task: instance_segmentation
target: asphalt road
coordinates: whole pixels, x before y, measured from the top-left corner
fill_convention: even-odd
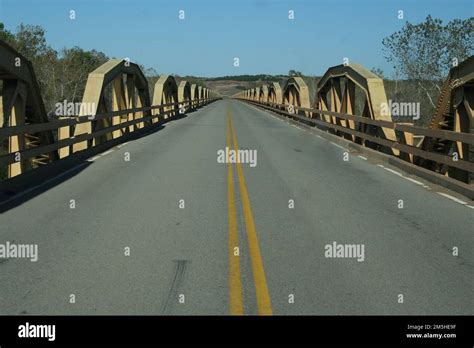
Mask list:
[[[38,262],[18,258],[0,259],[0,314],[276,314],[473,314],[474,258],[473,218],[474,210],[438,194],[435,186],[420,179],[415,183],[380,166],[353,153],[344,161],[344,149],[244,103],[223,99],[166,125],[162,130],[126,144],[91,161],[89,166],[74,176],[0,215],[0,242],[38,244]],[[257,150],[257,165],[218,163],[217,151],[237,145],[242,149]],[[363,259],[326,257],[326,245],[339,244],[357,244],[364,247]],[[459,255],[454,257],[452,247],[459,247]]]

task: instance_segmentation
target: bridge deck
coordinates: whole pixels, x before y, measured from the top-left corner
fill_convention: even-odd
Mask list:
[[[472,283],[474,272],[472,225],[474,210],[439,196],[433,184],[419,185],[353,154],[343,162],[343,149],[241,102],[221,100],[167,125],[162,129],[96,158],[74,176],[0,215],[2,240],[39,244],[39,259],[36,264],[26,260],[9,259],[0,263],[0,313],[8,314],[229,314],[229,291],[235,284],[229,285],[227,166],[216,162],[217,151],[226,147],[227,112],[231,114],[238,144],[242,149],[257,149],[257,167],[242,166],[260,251],[250,253],[243,202],[235,167],[234,174],[244,313],[257,314],[257,302],[264,294],[255,291],[251,260],[259,255],[263,263],[273,314],[468,314],[473,312]],[[335,243],[364,243],[365,260],[325,258],[325,245]],[[452,246],[460,247],[459,257],[452,257]],[[76,294],[76,304],[69,304],[69,294]],[[178,294],[185,294],[185,304],[178,303]],[[296,201],[294,210],[287,207],[290,199]],[[404,295],[404,304],[397,303],[399,293]],[[398,199],[403,199],[404,209],[398,209]],[[130,256],[124,256],[124,247],[130,247]],[[295,303],[289,303],[289,294],[295,295]],[[75,210],[69,207],[71,198],[75,200]],[[123,160],[126,152],[130,153],[130,162]],[[184,210],[178,207],[181,198],[185,204]]]

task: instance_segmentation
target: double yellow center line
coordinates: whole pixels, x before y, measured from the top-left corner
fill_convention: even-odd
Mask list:
[[[241,164],[237,162],[236,167],[246,231],[252,268],[257,303],[258,315],[272,315],[272,308],[261,255],[246,183]],[[228,178],[228,206],[229,228],[229,277],[230,299],[230,315],[244,315],[241,274],[240,269],[240,250],[238,236],[238,228],[234,189],[234,180],[232,164],[227,160]],[[231,136],[234,149],[237,153],[238,147],[232,120],[232,113],[228,104],[227,106],[227,126],[226,130],[227,142],[227,147],[231,149]]]

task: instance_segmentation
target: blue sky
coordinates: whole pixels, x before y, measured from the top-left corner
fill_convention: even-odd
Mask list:
[[[308,75],[322,75],[330,66],[341,64],[344,56],[369,68],[376,67],[390,73],[392,68],[383,59],[381,40],[386,36],[401,28],[406,20],[415,23],[422,21],[428,14],[446,21],[456,18],[465,18],[474,15],[474,0],[232,0],[14,0],[0,0],[0,20],[10,30],[14,30],[20,23],[41,25],[45,28],[48,42],[56,49],[78,45],[85,49],[96,49],[116,58],[130,57],[132,61],[154,68],[160,73],[173,73],[181,75],[213,76],[266,73],[271,74],[285,74],[291,69],[299,70]],[[76,20],[69,19],[69,10],[76,10]],[[236,68],[233,64],[234,57],[240,57],[240,67]],[[288,20],[288,10],[294,10],[295,20]],[[185,10],[185,20],[179,20],[178,15],[180,10]],[[398,10],[404,10],[404,20],[397,19]]]

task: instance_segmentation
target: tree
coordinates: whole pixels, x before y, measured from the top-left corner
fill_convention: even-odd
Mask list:
[[[1,21],[0,24],[0,40],[4,41],[10,44],[12,44],[14,41],[14,35],[10,31],[6,30],[3,23]]]
[[[55,109],[55,103],[61,102],[65,99],[69,102],[78,102],[82,97],[87,79],[89,73],[104,63],[109,59],[104,53],[94,50],[86,51],[78,47],[68,48],[64,48],[59,52],[55,51],[47,42],[45,35],[45,31],[41,26],[20,24],[15,33],[13,33],[5,29],[3,24],[0,22],[0,39],[5,41],[29,60],[33,65],[47,113],[51,115]]]
[[[147,68],[144,66],[140,64],[140,67],[143,72],[145,76],[150,77],[155,77],[160,75],[156,70],[155,68],[151,67]]]
[[[58,56],[57,65],[57,77],[55,82],[56,88],[56,93],[54,97],[55,101],[61,101],[65,99],[69,102],[79,102],[82,97],[84,92],[88,74],[107,61],[108,57],[103,53],[95,50],[86,51],[76,46],[72,48],[63,48]]]
[[[382,79],[384,79],[385,78],[384,73],[382,69],[373,67],[371,70],[372,74],[373,73]]]
[[[14,44],[16,49],[29,60],[33,61],[41,57],[49,55],[50,53],[55,51],[46,43],[45,30],[41,26],[35,25],[28,25],[20,24],[16,31]]]
[[[20,24],[15,32],[14,37],[10,39],[9,43],[19,52],[31,62],[34,68],[45,106],[48,112],[52,106],[56,92],[57,94],[55,80],[57,77],[57,52],[47,44],[45,36],[45,31],[41,26]]]
[[[464,20],[456,19],[443,26],[442,19],[436,19],[428,15],[425,21],[414,25],[409,22],[400,30],[383,39],[382,43],[386,60],[393,65],[397,74],[410,80],[414,80],[424,92],[434,108],[434,99],[440,92],[442,83],[454,62],[460,62],[472,54],[474,42],[474,16]]]
[[[294,69],[290,70],[289,69],[288,76],[293,77],[299,76],[300,77],[304,75],[299,71],[293,70]]]

